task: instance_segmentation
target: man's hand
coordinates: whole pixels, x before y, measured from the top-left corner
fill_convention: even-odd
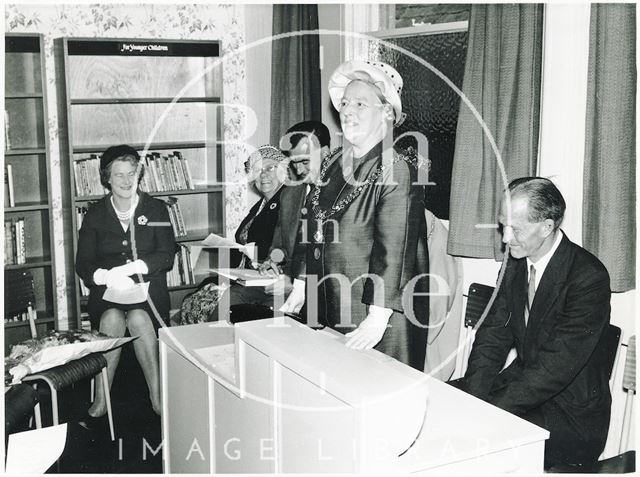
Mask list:
[[[305,294],[305,283],[304,280],[294,279],[292,290],[282,307],[280,307],[279,311],[298,314],[300,310],[304,304],[306,295]]]
[[[354,331],[346,334],[347,339],[346,346],[350,348],[360,350],[372,348],[380,342],[387,327],[389,319],[393,312],[393,309],[384,308],[373,305],[370,305],[368,315]]]

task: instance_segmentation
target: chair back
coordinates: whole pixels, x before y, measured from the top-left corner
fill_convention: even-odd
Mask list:
[[[494,290],[494,287],[476,283],[472,283],[469,287],[465,315],[465,326],[472,328],[476,326],[489,301]]]
[[[20,270],[10,269],[4,271],[5,302],[4,306],[5,312],[5,318],[13,317],[26,311],[29,306],[35,306],[35,298],[34,281],[32,273],[28,270]]]
[[[596,349],[596,352],[592,355],[592,359],[597,359],[605,366],[609,380],[611,379],[612,374],[619,346],[621,334],[621,329],[614,325],[609,324],[603,332]]]

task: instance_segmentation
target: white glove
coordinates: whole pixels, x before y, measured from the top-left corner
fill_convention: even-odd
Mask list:
[[[109,270],[109,272],[115,272],[122,273],[126,276],[130,276],[138,274],[148,274],[148,268],[145,262],[139,259],[132,262],[127,263],[127,264],[115,267]]]
[[[304,304],[306,295],[305,292],[305,288],[306,284],[304,280],[294,279],[293,284],[292,290],[282,307],[280,307],[279,311],[291,313],[298,313]]]
[[[106,277],[108,272],[106,269],[100,268],[95,271],[93,275],[93,280],[96,285],[105,285],[106,283]]]
[[[370,305],[368,315],[354,331],[346,334],[347,339],[346,346],[350,348],[360,350],[372,348],[380,342],[385,332],[390,318],[393,312],[392,309],[380,307],[374,305]]]
[[[106,276],[106,284],[107,288],[113,288],[117,290],[125,290],[131,288],[135,286],[135,282],[129,277],[120,271],[115,270],[120,267],[115,267],[109,271]]]

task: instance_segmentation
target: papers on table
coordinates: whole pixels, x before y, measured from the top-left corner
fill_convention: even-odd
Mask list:
[[[253,260],[256,260],[256,246],[254,242],[251,242],[245,245],[240,244],[230,239],[211,233],[206,239],[202,241],[201,246],[209,248],[230,248],[239,250]]]
[[[211,271],[221,276],[231,279],[244,286],[266,286],[275,283],[278,279],[278,277],[270,277],[261,275],[257,270],[240,268],[221,268],[217,269],[211,269]]]
[[[107,288],[103,296],[104,300],[114,303],[125,304],[134,304],[141,303],[147,300],[149,286],[149,282],[145,282],[141,283],[138,283],[134,286],[128,289],[120,290],[113,288]]]
[[[67,423],[18,433],[9,435],[6,466],[6,475],[33,474],[44,474],[61,456],[65,446],[67,435]]]

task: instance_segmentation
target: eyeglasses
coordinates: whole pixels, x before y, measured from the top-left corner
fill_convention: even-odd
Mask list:
[[[278,167],[278,164],[270,164],[270,165],[263,167],[254,166],[253,168],[250,168],[246,167],[244,171],[248,174],[259,175],[263,173],[271,173],[275,171]]]

